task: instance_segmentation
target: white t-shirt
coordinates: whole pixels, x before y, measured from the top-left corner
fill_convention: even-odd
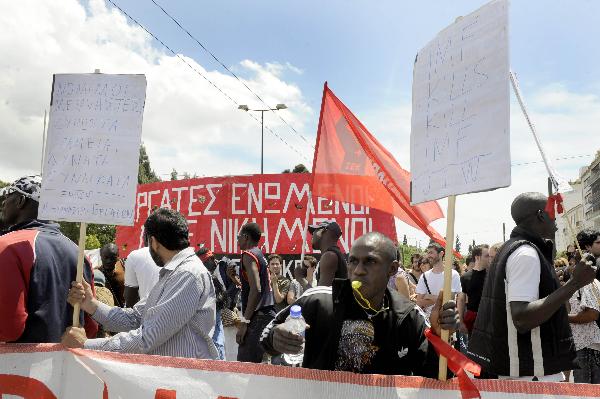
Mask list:
[[[506,297],[508,302],[532,302],[539,299],[540,267],[540,260],[537,252],[531,245],[521,245],[509,256],[506,266],[506,280],[507,290]]]
[[[427,294],[438,295],[440,291],[442,291],[444,283],[444,275],[443,271],[440,273],[434,273],[433,269],[432,269],[422,274],[417,285],[416,290],[416,294]],[[460,276],[457,271],[453,269],[452,272],[452,280],[451,289],[454,294],[462,292],[462,289],[460,280]],[[429,315],[434,305],[432,305],[423,310]],[[424,278],[427,278],[427,286],[425,283]],[[428,284],[430,292],[426,289]]]
[[[132,251],[126,259],[125,268],[125,286],[130,287],[138,287],[139,293],[140,301],[145,300],[154,286],[158,281],[159,277],[160,267],[157,266],[152,258],[148,246],[140,249]]]

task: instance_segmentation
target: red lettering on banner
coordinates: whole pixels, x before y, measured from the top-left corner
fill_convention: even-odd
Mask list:
[[[119,255],[124,256],[141,245],[141,229],[147,217],[156,207],[161,206],[178,210],[185,216],[189,224],[191,246],[204,245],[217,254],[239,254],[236,237],[242,225],[250,221],[257,222],[263,230],[263,239],[260,244],[266,253],[278,253],[284,255],[297,255],[301,254],[306,207],[310,209],[309,223],[314,224],[324,220],[336,220],[342,228],[341,246],[346,253],[354,240],[366,232],[378,231],[396,241],[395,221],[392,216],[377,210],[314,196],[308,205],[310,174],[281,174],[277,175],[266,175],[215,177],[160,182],[138,186],[134,227],[118,226],[116,240],[119,247],[124,249]],[[313,251],[307,243],[306,248],[308,254]]]
[[[34,378],[22,376],[14,375],[0,374],[0,398],[2,394],[19,396],[25,399],[56,399],[56,397],[52,391],[42,382]]]

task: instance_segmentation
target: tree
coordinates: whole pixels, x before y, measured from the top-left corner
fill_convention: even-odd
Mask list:
[[[310,173],[306,166],[303,164],[297,164],[292,171],[292,173]]]
[[[171,173],[170,176],[170,180],[173,181],[178,180],[178,174],[176,170],[176,169],[173,168]]]
[[[401,263],[405,268],[409,268],[411,267],[410,263],[410,259],[413,254],[416,253],[420,253],[420,251],[417,247],[403,244],[398,246],[398,250],[400,251],[401,255]]]
[[[456,236],[455,245],[455,251],[459,253],[460,253],[461,245],[461,243],[458,235]]]
[[[92,234],[90,235],[86,235],[86,239],[85,248],[86,250],[100,248],[101,246],[100,242],[96,236],[97,235]]]
[[[116,226],[112,225],[96,224],[88,224],[86,232],[86,249],[90,249],[101,247],[107,244],[115,241],[116,230]],[[59,224],[61,232],[75,243],[78,245],[80,224],[75,222],[67,222],[61,221]],[[90,248],[88,248],[88,241],[92,235],[97,241],[97,246]]]
[[[288,169],[283,170],[282,173],[310,173],[310,172],[304,164],[297,164],[292,170]]]
[[[183,179],[187,179],[185,180],[191,179],[191,175],[187,172],[184,172],[183,177]]]
[[[139,154],[138,184],[144,184],[157,182],[161,181],[160,179],[152,169],[150,165],[150,161],[145,148],[143,142],[140,147]]]
[[[404,234],[403,240],[403,244],[404,246],[408,245],[407,238],[406,234]]]

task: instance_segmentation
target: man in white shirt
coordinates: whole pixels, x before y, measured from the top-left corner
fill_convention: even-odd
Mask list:
[[[439,292],[443,290],[444,280],[444,265],[443,267],[444,249],[440,244],[435,243],[431,243],[427,249],[426,257],[432,265],[432,269],[422,274],[416,288],[416,302],[426,313],[429,316],[433,307],[438,297]],[[451,289],[454,296],[462,291],[460,276],[456,270],[452,269],[452,282]]]
[[[160,269],[153,260],[148,247],[144,247],[139,249],[132,251],[127,258],[125,266],[125,299],[126,307],[133,307],[137,302],[146,300],[150,292],[159,280],[159,275]]]

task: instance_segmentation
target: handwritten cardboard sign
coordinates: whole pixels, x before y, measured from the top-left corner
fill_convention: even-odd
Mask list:
[[[54,75],[46,149],[45,153],[39,217],[43,219],[123,225],[133,225],[137,182],[139,154],[146,87],[145,75],[69,74]]]
[[[509,186],[511,181],[510,160],[509,102],[508,2],[504,0],[495,0],[469,15],[461,18],[441,32],[418,53],[414,68],[411,143],[411,164],[412,184],[411,203],[415,204],[452,195],[483,191]]]

